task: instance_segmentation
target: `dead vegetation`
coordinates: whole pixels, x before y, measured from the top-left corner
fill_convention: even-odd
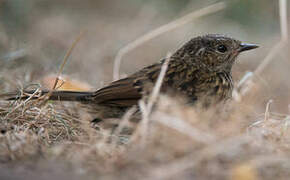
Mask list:
[[[290,175],[290,115],[288,109],[279,111],[282,102],[270,100],[281,92],[289,91],[289,82],[284,83],[284,89],[279,88],[280,78],[285,73],[277,71],[270,75],[277,83],[264,82],[267,77],[262,75],[271,61],[288,46],[286,7],[286,0],[280,0],[281,41],[266,55],[262,63],[254,68],[253,74],[245,78],[239,76],[242,80],[234,94],[234,99],[224,107],[209,110],[205,112],[186,105],[180,99],[160,94],[158,89],[162,80],[162,73],[160,73],[160,79],[148,103],[140,101],[139,105],[142,113],[142,118],[133,134],[129,136],[121,132],[131,125],[129,119],[134,111],[130,110],[122,119],[118,120],[121,124],[113,133],[109,130],[92,128],[90,116],[75,103],[46,101],[42,99],[10,102],[0,101],[0,177],[7,179],[29,179],[33,178],[44,179],[52,178],[57,179],[162,179],[230,179],[238,180],[277,179],[288,179]],[[16,79],[29,82],[37,71],[21,77],[23,71],[18,70],[24,67],[18,66],[12,70],[3,69],[0,75],[0,87],[6,92],[16,87]],[[283,98],[284,107],[289,101],[289,94]],[[288,57],[280,55],[280,59],[286,59],[289,65]],[[122,57],[131,48],[118,55]],[[156,108],[152,110],[152,105],[156,102]],[[30,96],[37,96],[39,90]],[[144,43],[142,39],[134,42]],[[114,77],[119,75],[117,70]],[[57,75],[62,72],[62,67]],[[278,63],[279,68],[283,65]],[[166,70],[166,65],[162,70]]]

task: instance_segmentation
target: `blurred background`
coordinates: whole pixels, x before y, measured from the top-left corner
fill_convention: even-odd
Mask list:
[[[24,0],[0,0],[0,88],[6,91],[24,86],[30,83],[40,83],[48,74],[56,74],[67,50],[71,47],[74,40],[78,37],[80,32],[86,32],[72,53],[69,60],[64,69],[63,74],[86,83],[97,89],[112,80],[114,59],[119,49],[143,35],[163,25],[173,21],[191,12],[195,11],[219,1],[209,0],[121,0],[97,0]],[[233,70],[233,74],[236,81],[242,78],[246,72],[255,70],[265,57],[267,53],[280,39],[279,18],[279,10],[278,1],[266,0],[228,0],[226,8],[216,13],[206,16],[159,36],[135,49],[124,56],[120,70],[122,76],[129,74],[166,56],[167,52],[172,52],[192,37],[209,33],[218,33],[227,35],[246,42],[260,44],[260,49],[242,54]],[[255,83],[259,83],[259,93],[254,95],[259,108],[263,111],[266,102],[270,99],[275,99],[274,108],[282,112],[288,112],[290,82],[288,78],[290,65],[287,53],[277,56],[267,67]],[[4,85],[3,81],[10,82],[10,86]]]
[[[162,101],[157,113],[161,112],[167,121],[176,120],[175,116],[192,126],[187,126],[178,133],[178,127],[169,128],[160,124],[149,123],[148,133],[142,134],[149,144],[145,145],[138,138],[132,141],[126,146],[115,146],[107,136],[105,130],[95,131],[88,122],[88,118],[84,117],[78,105],[74,106],[70,103],[41,103],[37,101],[21,102],[12,104],[0,102],[0,179],[76,179],[130,179],[148,179],[165,175],[178,172],[172,179],[192,179],[200,177],[204,179],[225,179],[235,173],[234,180],[249,179],[284,179],[289,179],[290,159],[289,119],[290,89],[289,73],[290,65],[289,46],[284,46],[253,80],[253,86],[240,101],[232,101],[226,113],[210,112],[199,118],[193,109],[168,98]],[[129,52],[123,57],[120,72],[122,77],[134,72],[165,57],[168,52],[173,52],[192,37],[209,33],[225,34],[245,42],[259,44],[260,48],[240,55],[233,69],[233,75],[236,85],[249,72],[254,72],[261,64],[267,55],[280,40],[279,1],[267,0],[226,0],[222,1],[212,0],[0,0],[0,93],[14,91],[27,85],[40,83],[45,86],[54,81],[53,75],[57,74],[67,51],[81,32],[86,32],[76,46],[63,70],[62,75],[72,80],[77,87],[85,89],[97,89],[113,80],[113,64],[118,51],[143,35],[159,27],[186,15],[218,2],[225,2],[227,7],[217,12],[200,18],[154,38]],[[269,114],[265,107],[271,98],[273,102]],[[185,136],[189,131],[196,135]],[[83,178],[78,175],[88,176]],[[187,169],[188,163],[191,168]]]

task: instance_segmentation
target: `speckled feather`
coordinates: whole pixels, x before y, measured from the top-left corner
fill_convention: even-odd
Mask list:
[[[177,90],[179,93],[188,97],[191,104],[202,98],[206,104],[218,103],[231,97],[233,83],[230,69],[235,59],[229,59],[229,57],[236,58],[233,52],[226,54],[217,53],[214,47],[220,43],[225,44],[232,50],[239,47],[240,42],[231,38],[215,35],[208,35],[206,36],[198,37],[191,40],[174,53],[171,57],[165,77],[162,86],[161,91],[164,92]],[[130,106],[135,105],[145,92],[151,90],[151,88],[157,79],[164,60],[145,68],[126,78],[113,82],[109,85],[97,91],[92,97],[92,101],[101,104],[113,106]],[[224,57],[225,59],[218,60]]]
[[[162,85],[161,91],[165,93],[174,91],[184,96],[188,97],[189,102],[192,104],[199,102],[204,105],[204,107],[223,102],[231,97],[233,86],[231,71],[233,65],[240,52],[256,48],[259,46],[248,44],[244,44],[237,40],[222,35],[210,34],[211,35],[200,36],[192,39],[178,49],[170,58],[169,64]],[[121,116],[127,108],[137,104],[138,100],[145,94],[150,93],[159,75],[164,59],[152,65],[148,66],[125,78],[115,81],[104,87],[94,92],[80,92],[56,91],[52,93],[49,99],[56,100],[80,101],[90,106],[91,111],[97,111],[108,108],[112,111],[116,108],[116,112],[105,116],[114,117]],[[18,98],[12,97],[10,100]],[[22,100],[26,97],[20,97]],[[47,93],[45,90],[43,94]]]

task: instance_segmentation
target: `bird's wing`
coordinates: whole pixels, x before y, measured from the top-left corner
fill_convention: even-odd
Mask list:
[[[101,104],[112,105],[110,106],[128,107],[137,104],[139,99],[141,99],[144,91],[150,91],[151,87],[146,87],[148,86],[152,86],[157,78],[162,64],[161,63],[157,63],[143,69],[132,75],[126,78],[118,80],[113,82],[107,86],[96,91],[93,97],[95,102]]]
[[[127,78],[121,79],[113,82],[107,86],[96,91],[93,97],[95,102],[97,103],[115,106],[119,106],[123,107],[135,105],[142,96],[141,91],[141,89],[140,89],[134,85],[135,81],[135,79],[129,77]]]

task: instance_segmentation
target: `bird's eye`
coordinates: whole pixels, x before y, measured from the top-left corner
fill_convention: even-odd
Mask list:
[[[225,53],[227,51],[227,47],[224,45],[219,45],[217,48],[217,50],[221,53]]]

